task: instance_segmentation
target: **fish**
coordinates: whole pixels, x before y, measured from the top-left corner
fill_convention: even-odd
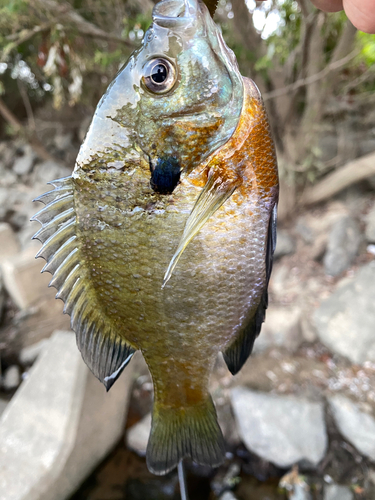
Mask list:
[[[36,256],[47,260],[43,270],[52,273],[50,285],[57,289],[56,298],[64,300],[64,313],[69,314],[83,360],[109,391],[137,350],[141,351],[151,373],[154,389],[152,421],[146,456],[148,469],[158,475],[170,472],[185,456],[197,463],[217,467],[225,460],[225,443],[209,388],[209,379],[220,351],[231,373],[236,374],[248,358],[265,317],[268,299],[267,292],[276,240],[276,216],[278,196],[278,176],[275,149],[265,108],[259,91],[253,80],[241,76],[234,53],[229,49],[202,0],[162,0],[153,7],[152,22],[141,43],[111,83],[97,107],[71,176],[49,182],[52,189],[36,199],[45,205],[32,219],[43,224],[35,236],[43,244]]]

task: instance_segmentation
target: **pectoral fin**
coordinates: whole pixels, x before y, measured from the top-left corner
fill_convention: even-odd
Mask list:
[[[189,243],[200,230],[206,222],[225,202],[233,193],[238,185],[232,181],[223,181],[219,176],[211,175],[199,196],[188,219],[182,236],[177,249],[171,260],[164,277],[162,289],[170,278],[175,267],[183,252]]]

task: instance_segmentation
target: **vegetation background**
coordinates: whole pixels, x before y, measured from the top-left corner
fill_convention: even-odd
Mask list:
[[[214,19],[221,25],[225,39],[236,54],[242,73],[253,78],[263,93],[277,146],[282,179],[284,184],[281,217],[297,202],[308,203],[331,195],[337,181],[331,186],[312,187],[350,161],[375,149],[375,137],[365,129],[371,120],[366,118],[373,110],[375,102],[375,36],[356,31],[343,13],[326,14],[315,9],[309,0],[269,0],[257,3],[253,0],[220,0]],[[139,43],[151,21],[152,0],[0,0],[0,137],[23,134],[38,153],[48,157],[48,151],[43,151],[43,129],[46,125],[46,110],[52,122],[66,121],[67,116],[75,116],[68,126],[78,129],[80,121],[92,114],[99,99],[116,73]],[[354,180],[344,172],[340,181],[350,183]],[[362,135],[363,140],[353,140],[353,132]]]

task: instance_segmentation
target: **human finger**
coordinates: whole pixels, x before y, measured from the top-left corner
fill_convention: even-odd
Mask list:
[[[343,6],[346,13],[348,17],[355,27],[361,31],[374,34],[375,32],[375,0],[343,0]]]
[[[336,12],[342,10],[343,10],[343,0],[311,0],[314,5],[319,9],[326,12]]]

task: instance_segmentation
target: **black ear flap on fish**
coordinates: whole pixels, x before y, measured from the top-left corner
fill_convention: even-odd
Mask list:
[[[254,343],[260,332],[262,324],[265,319],[266,310],[268,306],[268,285],[272,269],[273,260],[273,256],[276,246],[277,205],[275,204],[271,214],[268,230],[267,248],[266,255],[266,285],[258,307],[243,331],[237,336],[232,344],[223,352],[223,356],[228,368],[233,375],[238,373],[250,355],[252,351]]]
[[[178,248],[173,256],[165,274],[162,289],[171,277],[173,271],[176,266],[178,261],[186,247],[207,221],[225,202],[233,193],[238,185],[232,181],[224,181],[218,176],[212,173],[200,194],[187,221],[183,234],[180,240]]]
[[[50,272],[53,276],[49,286],[55,287],[58,291],[56,298],[61,298],[65,303],[64,312],[71,315],[71,328],[77,333],[77,344],[85,362],[93,373],[105,386],[107,390],[112,386],[135,352],[134,348],[130,346],[116,334],[111,324],[105,323],[101,316],[99,307],[89,281],[86,270],[83,266],[76,235],[76,216],[74,206],[72,178],[68,177],[50,182],[54,189],[38,197],[35,201],[40,201],[45,204],[44,208],[31,218],[42,224],[42,228],[34,235],[33,239],[37,239],[44,244],[36,256],[44,258],[47,262],[41,272]]]

